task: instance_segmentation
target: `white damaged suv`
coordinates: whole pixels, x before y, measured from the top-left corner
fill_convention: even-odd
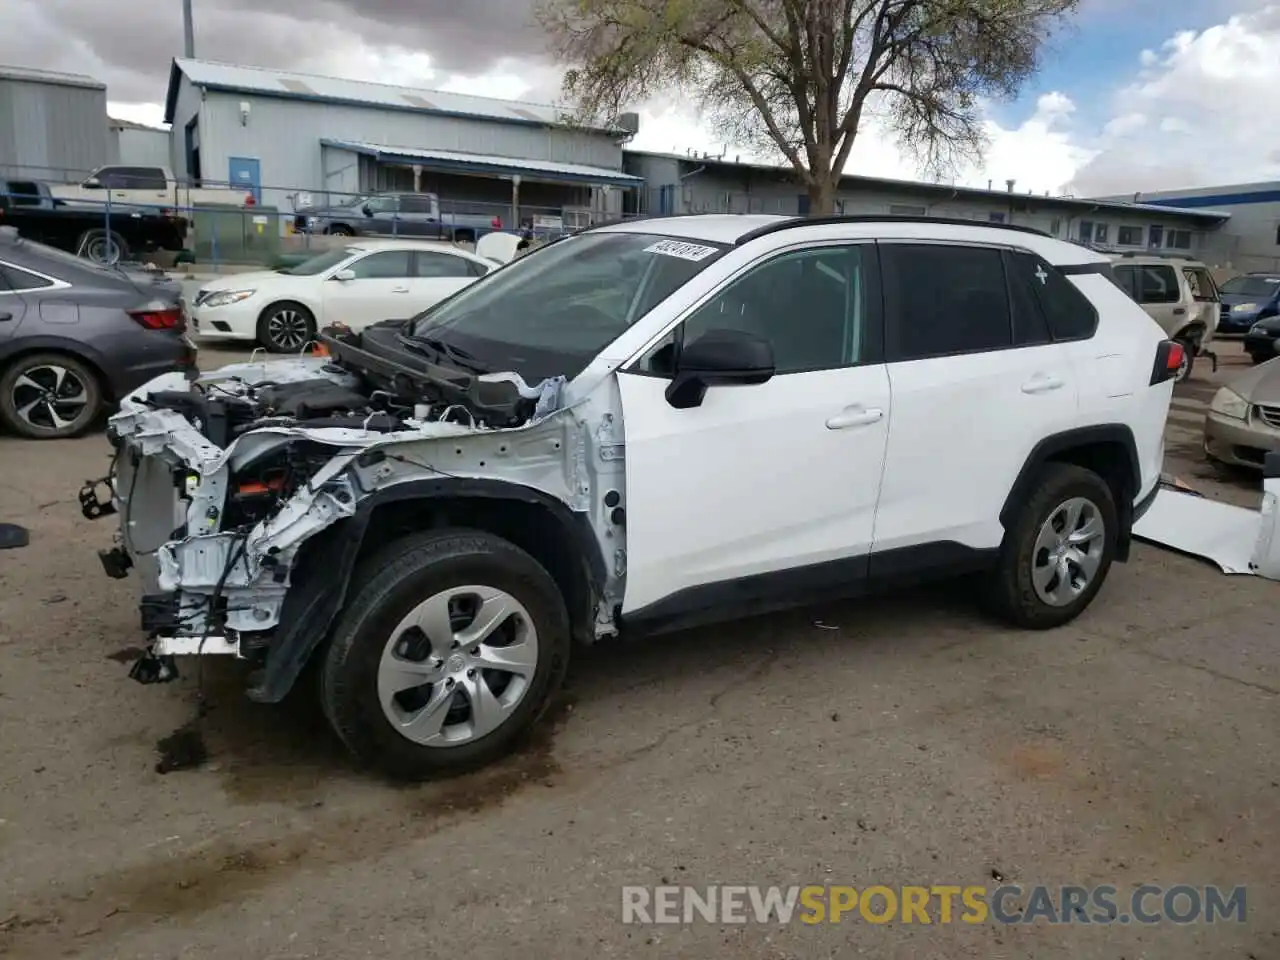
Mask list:
[[[172,678],[179,655],[233,655],[251,662],[249,697],[278,703],[313,662],[325,710],[336,732],[360,758],[396,777],[415,778],[477,765],[502,753],[538,719],[565,672],[573,647],[626,629],[669,630],[945,574],[976,573],[992,610],[1024,628],[1051,628],[1073,619],[1095,598],[1113,561],[1127,559],[1132,523],[1158,492],[1164,427],[1181,349],[1114,283],[1106,256],[1026,229],[937,219],[696,216],[617,223],[581,232],[510,263],[413,319],[321,331],[329,355],[228,366],[192,381],[173,373],[126,397],[108,429],[117,453],[104,499],[89,486],[80,494],[86,516],[120,512],[117,546],[100,554],[109,576],[140,576],[142,621],[152,643],[131,674],[144,682]]]

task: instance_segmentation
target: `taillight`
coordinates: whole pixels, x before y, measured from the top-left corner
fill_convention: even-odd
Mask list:
[[[183,326],[183,319],[181,307],[146,308],[128,311],[129,315],[144,328],[151,330],[167,330],[178,329]]]
[[[1150,385],[1156,385],[1174,377],[1185,361],[1185,348],[1179,341],[1165,340],[1158,345]]]

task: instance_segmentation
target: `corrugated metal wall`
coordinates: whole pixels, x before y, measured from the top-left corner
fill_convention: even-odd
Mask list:
[[[0,174],[58,181],[78,181],[90,170],[110,161],[111,146],[108,133],[105,90],[0,77]]]
[[[116,143],[116,154],[114,162],[128,165],[170,167],[170,133],[160,130],[143,130],[131,128],[122,128],[114,131]]]
[[[300,189],[318,192],[336,187],[325,176],[335,172],[324,169],[319,140],[329,138],[411,148],[428,148],[585,164],[621,170],[622,147],[607,135],[575,130],[549,130],[532,126],[359,107],[210,92],[203,98],[201,129],[201,168],[206,183],[227,180],[231,157],[257,158],[261,163],[262,203],[288,208],[287,197]],[[201,103],[184,77],[173,122],[180,131]],[[242,122],[240,102],[251,104],[247,122]]]

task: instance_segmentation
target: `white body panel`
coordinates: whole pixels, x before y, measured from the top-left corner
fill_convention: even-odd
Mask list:
[[[666,379],[638,374],[618,374],[626,431],[628,562],[624,614],[689,587],[869,554],[887,432],[889,393],[885,367],[878,365],[779,376],[760,386],[710,388],[700,407],[676,410],[665,400]]]

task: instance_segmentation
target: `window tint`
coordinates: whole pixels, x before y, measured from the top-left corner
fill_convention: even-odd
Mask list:
[[[1177,274],[1172,266],[1163,264],[1142,266],[1138,268],[1138,284],[1139,302],[1146,304],[1155,303],[1176,303],[1180,298]]]
[[[1137,286],[1137,269],[1133,266],[1115,266],[1113,272],[1117,283],[1134,301],[1140,301],[1139,292]]]
[[[50,281],[36,275],[7,264],[0,264],[0,293],[38,289],[53,285]]]
[[[426,252],[419,251],[416,255],[417,261],[417,276],[424,278],[447,278],[470,277],[474,275],[470,269],[470,262],[461,257],[444,253]]]
[[[783,254],[747,272],[687,318],[680,336],[686,345],[713,329],[741,330],[768,340],[772,344],[777,374],[843,367],[868,360],[867,340],[869,331],[866,256],[872,255],[870,246],[823,247]]]
[[[1051,341],[1048,324],[1035,288],[1043,271],[1037,271],[1036,258],[1021,254],[1009,254],[1007,266],[1014,344],[1020,346],[1045,344]]]
[[[881,257],[886,299],[889,309],[887,359],[897,361],[1011,347],[1012,343],[1011,315],[1001,254],[998,250],[942,245],[884,244]]]
[[[14,206],[38,206],[42,200],[41,192],[37,183],[30,181],[8,181],[7,184],[0,182],[0,192],[5,192]]]
[[[1047,333],[1056,341],[1084,339],[1092,336],[1097,327],[1098,315],[1092,303],[1061,271],[1034,254],[1020,252],[1010,254],[1011,273],[1010,282],[1014,295],[1014,313],[1015,337],[1034,335],[1035,328],[1026,329],[1025,324],[1020,328],[1017,291],[1020,286],[1032,297],[1047,327]],[[1115,269],[1115,279],[1123,288],[1124,284],[1119,276],[1120,268]],[[1038,343],[1046,341],[1018,339],[1019,343]]]
[[[395,250],[373,253],[354,263],[349,267],[355,274],[357,279],[398,279],[412,276],[411,263],[412,252],[407,250]]]
[[[405,195],[400,198],[400,210],[405,213],[420,214],[429,214],[433,213],[433,206],[429,197]]]
[[[107,189],[162,190],[167,189],[167,182],[163,171],[159,168],[117,166],[104,168],[98,174],[99,182]]]

